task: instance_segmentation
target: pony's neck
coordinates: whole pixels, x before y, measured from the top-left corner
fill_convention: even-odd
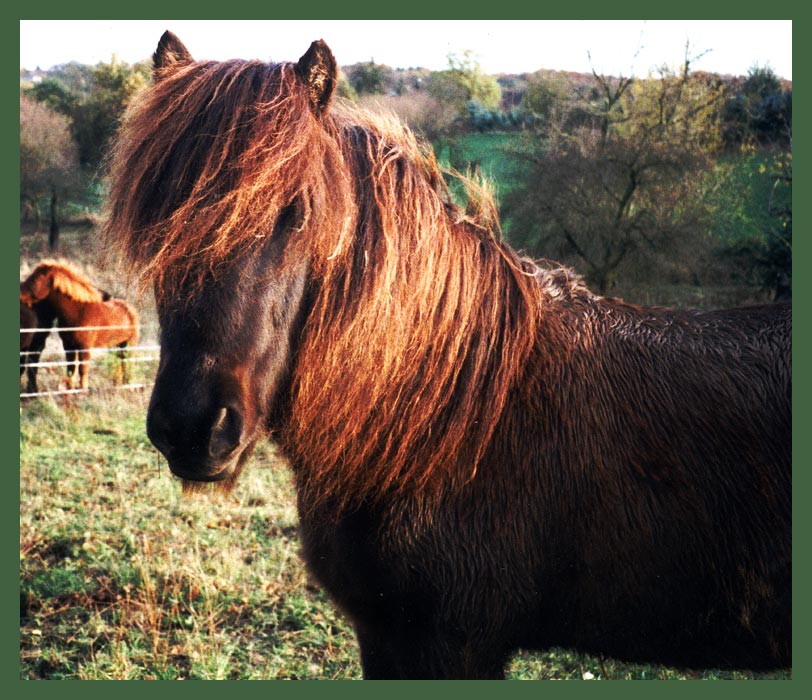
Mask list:
[[[81,308],[86,304],[56,290],[52,289],[48,296],[45,300],[50,306],[59,320],[61,325],[74,325],[79,317]]]

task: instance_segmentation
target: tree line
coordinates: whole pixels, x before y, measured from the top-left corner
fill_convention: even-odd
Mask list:
[[[747,76],[731,77],[693,71],[687,45],[685,62],[676,69],[663,67],[644,78],[541,70],[524,75],[486,75],[471,52],[449,55],[446,70],[396,69],[370,61],[344,67],[337,93],[344,99],[372,109],[392,110],[437,147],[469,133],[516,132],[516,147],[509,155],[517,164],[518,184],[499,199],[509,241],[534,256],[552,258],[573,265],[602,294],[614,291],[620,278],[646,283],[647,276],[665,274],[676,282],[702,285],[723,277],[762,286],[778,298],[791,294],[792,87],[769,68],[753,66]],[[21,74],[21,213],[31,219],[49,218],[52,243],[57,243],[60,202],[69,201],[92,214],[101,197],[99,174],[110,137],[129,99],[151,79],[149,62],[131,65],[113,59],[110,64],[59,66],[32,83]],[[450,163],[462,169],[467,163]]]
[[[512,244],[533,256],[551,258],[576,267],[598,292],[613,293],[633,285],[645,286],[665,280],[675,285],[712,286],[739,285],[763,290],[771,299],[791,296],[792,206],[792,86],[767,67],[753,66],[746,76],[723,76],[692,70],[698,59],[686,44],[684,62],[675,68],[662,66],[643,78],[540,70],[530,74],[494,77],[484,74],[470,53],[450,57],[446,71],[394,70],[371,61],[346,68],[346,94],[355,101],[396,111],[432,142],[450,152],[451,165],[463,171],[472,162],[455,154],[454,139],[471,133],[518,132],[512,153],[518,185],[502,193],[500,205],[506,235]]]
[[[524,98],[538,118],[529,132],[530,145],[526,148],[524,184],[506,197],[502,207],[514,241],[532,252],[572,262],[602,294],[616,291],[618,279],[646,284],[665,277],[675,284],[710,285],[744,283],[767,290],[774,299],[791,295],[791,87],[784,87],[770,69],[754,67],[745,79],[732,84],[715,75],[691,71],[688,57],[678,71],[662,67],[656,75],[644,80],[594,74],[589,89],[576,89],[552,75],[535,75]]]
[[[99,175],[106,151],[119,119],[132,96],[149,82],[151,72],[148,62],[132,65],[114,59],[110,62],[91,66],[73,63],[57,67],[43,75],[28,76],[21,71],[20,110],[20,182],[21,218],[33,220],[38,228],[47,214],[51,249],[56,247],[61,217],[60,203],[69,204],[92,221],[94,213],[98,211],[101,194]]]

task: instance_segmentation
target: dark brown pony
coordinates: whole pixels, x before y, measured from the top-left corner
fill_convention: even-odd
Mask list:
[[[469,212],[454,207],[433,157],[400,124],[330,105],[337,78],[336,62],[324,42],[315,42],[297,63],[195,62],[178,38],[166,32],[154,56],[154,85],[132,103],[114,149],[106,233],[155,290],[161,325],[161,361],[146,422],[149,436],[183,481],[233,485],[257,440],[273,433],[290,459],[297,488],[304,558],[357,629],[365,678],[498,678],[515,649],[565,647],[621,659],[691,667],[779,668],[791,664],[791,308],[776,306],[702,313],[642,308],[595,296],[565,270],[547,270],[519,257],[498,236],[488,194],[469,187]]]
[[[21,303],[43,309],[57,320],[68,363],[68,380],[73,387],[77,363],[81,389],[88,389],[88,367],[91,356],[91,348],[116,347],[122,348],[120,370],[121,380],[127,382],[127,370],[123,349],[138,340],[138,314],[130,304],[99,289],[69,264],[51,261],[42,261],[20,285]]]

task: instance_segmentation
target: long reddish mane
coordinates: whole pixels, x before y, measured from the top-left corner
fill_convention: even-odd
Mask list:
[[[516,390],[539,325],[545,285],[564,290],[575,284],[570,278],[543,272],[500,243],[491,196],[464,177],[472,207],[466,213],[453,204],[435,158],[399,122],[344,108],[315,116],[305,85],[296,79],[293,65],[235,61],[223,63],[203,62],[178,68],[144,93],[129,111],[113,156],[112,173],[127,173],[111,183],[106,233],[140,269],[159,297],[171,294],[170,280],[185,279],[193,289],[222,264],[246,253],[272,233],[283,209],[294,205],[298,222],[287,255],[307,255],[318,283],[316,296],[294,363],[292,418],[279,437],[293,460],[309,465],[301,478],[318,485],[319,501],[347,506],[391,492],[438,494],[441,486],[459,487],[471,479],[512,391]]]
[[[292,420],[282,439],[291,454],[309,466],[303,477],[314,485],[310,491],[341,509],[365,498],[376,500],[391,491],[429,495],[458,488],[470,480],[499,420],[510,391],[515,388],[535,338],[539,293],[534,267],[500,244],[493,227],[492,202],[486,193],[470,190],[479,206],[478,216],[466,215],[450,203],[443,178],[431,154],[421,148],[412,135],[398,123],[356,114],[338,115],[344,157],[351,174],[357,211],[353,238],[343,247],[322,246],[316,256],[324,266],[323,284],[306,328],[296,369]]]

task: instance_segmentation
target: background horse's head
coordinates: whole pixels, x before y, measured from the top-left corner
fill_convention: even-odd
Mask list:
[[[320,230],[334,235],[345,230],[349,201],[340,153],[322,124],[336,84],[337,68],[332,54],[323,42],[315,42],[298,63],[267,64],[256,61],[195,62],[178,38],[167,31],[154,54],[154,85],[131,107],[115,152],[107,228],[142,270],[154,289],[161,326],[161,359],[147,420],[148,435],[177,475],[187,480],[232,483],[258,437],[274,427],[284,409],[284,388],[289,381],[291,352],[303,323],[312,258],[303,242],[307,231]]]
[[[22,303],[31,306],[47,298],[51,291],[52,287],[52,282],[51,267],[40,263],[24,281],[20,283],[20,299]]]

